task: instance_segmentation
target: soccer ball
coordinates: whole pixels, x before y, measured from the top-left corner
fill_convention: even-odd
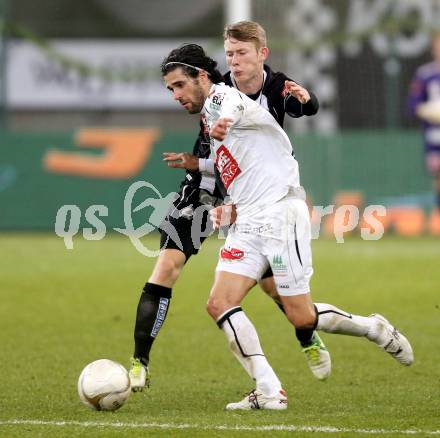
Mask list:
[[[78,393],[81,400],[86,406],[94,410],[113,411],[120,408],[127,400],[131,392],[131,388],[129,376],[127,370],[120,364],[114,361],[106,359],[101,359],[88,364],[83,370],[78,379]]]

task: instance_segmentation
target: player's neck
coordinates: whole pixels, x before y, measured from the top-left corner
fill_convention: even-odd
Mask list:
[[[256,94],[258,92],[262,89],[264,81],[264,71],[262,68],[254,77],[247,81],[240,82],[237,78],[233,78],[236,86],[240,91],[248,95]]]
[[[215,84],[210,81],[206,81],[205,83],[202,83],[202,91],[205,99],[209,96],[212,88]]]

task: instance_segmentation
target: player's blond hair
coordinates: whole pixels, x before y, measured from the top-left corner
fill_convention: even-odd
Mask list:
[[[268,46],[267,45],[266,33],[264,29],[259,23],[251,21],[240,21],[233,24],[229,24],[225,26],[223,36],[225,41],[230,38],[235,39],[239,41],[248,42],[253,42],[257,49]]]

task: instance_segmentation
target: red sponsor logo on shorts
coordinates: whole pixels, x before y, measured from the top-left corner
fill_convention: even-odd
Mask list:
[[[227,248],[222,248],[220,254],[221,258],[227,260],[239,260],[243,258],[244,256],[244,251],[240,250],[236,248],[226,249]]]
[[[218,169],[223,183],[226,189],[228,189],[233,180],[242,172],[237,162],[231,154],[229,150],[222,144],[217,151],[216,165]]]

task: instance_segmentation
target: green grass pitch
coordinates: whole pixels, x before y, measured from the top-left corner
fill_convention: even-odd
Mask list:
[[[412,367],[406,369],[365,339],[323,334],[323,338],[332,355],[333,371],[328,382],[315,381],[296,342],[293,329],[275,305],[257,287],[245,299],[244,308],[256,326],[266,355],[282,381],[289,397],[289,409],[283,412],[258,411],[234,413],[224,411],[225,404],[242,398],[243,393],[252,389],[253,384],[227,349],[223,334],[210,319],[204,308],[212,280],[218,249],[222,242],[216,239],[208,240],[199,255],[191,259],[174,289],[169,315],[153,349],[151,361],[152,385],[149,391],[133,395],[119,411],[112,413],[90,411],[80,403],[76,391],[77,379],[84,365],[98,358],[111,358],[127,366],[132,350],[132,331],[138,295],[152,268],[154,260],[140,255],[124,236],[110,235],[99,241],[74,240],[74,250],[66,250],[62,240],[51,234],[0,234],[0,358],[0,437],[129,437],[150,436],[169,437],[342,436],[407,436],[410,430],[418,431],[414,436],[440,435],[440,241],[426,238],[414,239],[385,238],[374,243],[352,238],[342,245],[326,239],[313,242],[315,272],[312,283],[314,301],[334,304],[348,311],[365,315],[378,311],[389,318],[412,342],[416,360]],[[156,235],[150,237],[151,245],[159,239]]]

